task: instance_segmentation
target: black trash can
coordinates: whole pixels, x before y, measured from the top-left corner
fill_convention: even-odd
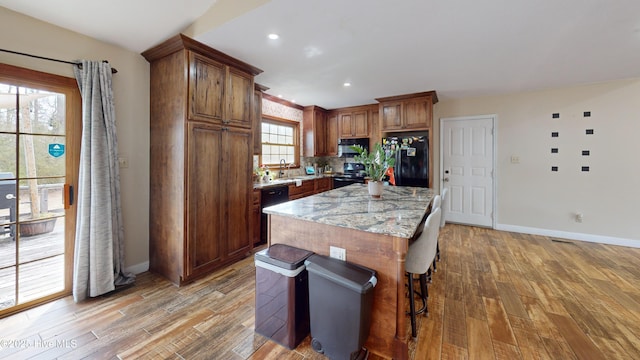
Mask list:
[[[308,258],[305,263],[309,276],[309,291],[312,346],[314,350],[325,355],[333,360],[344,359],[352,360],[366,358],[367,352],[363,347],[369,335],[374,289],[377,282],[375,271],[355,264],[316,254]]]
[[[305,268],[304,261],[314,253],[282,244],[276,244],[255,254],[256,276],[256,286],[255,331],[290,349],[294,349],[309,333],[310,329],[309,321],[308,274]]]

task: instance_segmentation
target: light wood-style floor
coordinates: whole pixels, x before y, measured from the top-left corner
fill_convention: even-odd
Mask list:
[[[448,224],[441,232],[442,259],[430,287],[429,317],[419,316],[418,338],[410,342],[411,357],[420,359],[640,359],[640,249],[576,242]],[[135,286],[111,295],[76,304],[68,297],[0,320],[0,358],[21,359],[118,359],[158,358],[179,359],[324,359],[310,348],[309,337],[293,352],[253,332],[255,271],[252,257],[189,285],[178,289],[158,276],[147,273],[139,275]]]

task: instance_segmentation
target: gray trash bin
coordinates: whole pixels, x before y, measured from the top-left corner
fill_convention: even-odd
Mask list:
[[[377,282],[375,271],[355,264],[316,254],[308,258],[305,263],[309,276],[309,294],[312,346],[314,350],[327,356],[332,360],[343,359],[364,359],[368,353],[363,347],[369,335],[374,289]]]
[[[294,349],[309,333],[309,309],[308,286],[308,274],[305,268],[304,261],[314,253],[282,244],[275,244],[270,247],[255,254],[256,276],[256,288],[255,331],[290,349]]]

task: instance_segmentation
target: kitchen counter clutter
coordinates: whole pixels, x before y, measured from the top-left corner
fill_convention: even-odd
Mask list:
[[[353,184],[262,209],[268,216],[269,228],[268,245],[283,244],[327,256],[334,252],[342,256],[347,261],[376,271],[378,281],[373,299],[370,332],[364,346],[372,353],[385,358],[408,359],[408,335],[406,329],[405,259],[410,241],[428,210],[434,194],[433,190],[426,188],[402,187],[386,187],[380,200],[370,199],[366,185]]]
[[[433,190],[426,188],[385,186],[382,198],[375,200],[369,196],[366,184],[354,184],[344,187],[262,209],[266,214],[275,214],[319,223],[386,235],[408,238],[413,236],[434,195]]]

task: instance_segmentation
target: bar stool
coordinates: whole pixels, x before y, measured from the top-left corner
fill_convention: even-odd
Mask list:
[[[431,206],[431,210],[432,212],[436,209],[441,209],[442,202],[442,198],[441,195],[435,195]],[[437,271],[436,260],[437,259],[439,259],[439,244],[437,244],[436,247],[436,258],[434,258],[433,263],[433,272]],[[428,275],[428,279],[430,283],[431,281],[431,273],[430,269]],[[439,226],[440,223],[436,224]]]
[[[423,232],[414,242],[410,244],[407,254],[405,264],[408,279],[410,312],[412,332],[412,336],[416,338],[416,315],[422,313],[428,314],[427,301],[428,291],[426,281],[426,275],[431,266],[436,255],[437,238],[439,234],[441,211],[440,207],[432,210],[425,223]],[[419,275],[421,293],[414,290],[414,274]],[[416,311],[415,306],[415,295],[419,295],[423,304],[422,308]]]

